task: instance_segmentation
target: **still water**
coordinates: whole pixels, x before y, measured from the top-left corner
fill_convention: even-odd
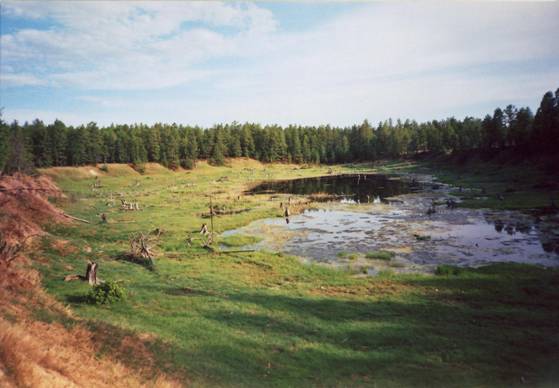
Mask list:
[[[392,176],[380,174],[343,174],[341,175],[333,175],[318,177],[270,181],[263,182],[247,191],[247,194],[277,193],[302,195],[325,194],[343,201],[361,203],[370,202],[378,198],[382,199],[411,192],[420,190],[422,185],[416,180],[403,180],[396,176]]]
[[[226,232],[225,235],[238,233],[256,235],[263,239],[252,248],[284,252],[302,257],[307,261],[327,263],[336,266],[363,269],[370,273],[389,268],[397,272],[412,272],[428,270],[440,264],[452,264],[462,266],[477,266],[495,262],[512,262],[537,264],[547,266],[559,266],[559,215],[535,215],[511,211],[478,210],[449,207],[446,203],[450,197],[450,187],[434,182],[430,176],[396,177],[376,174],[366,175],[361,174],[266,182],[251,189],[250,193],[275,193],[277,201],[284,201],[286,195],[305,196],[321,193],[326,195],[330,202],[321,204],[319,209],[309,210],[290,218],[289,224],[281,217],[256,221],[242,228]],[[395,255],[391,261],[368,260],[366,254],[379,250],[392,251]],[[278,217],[282,214],[278,208]]]

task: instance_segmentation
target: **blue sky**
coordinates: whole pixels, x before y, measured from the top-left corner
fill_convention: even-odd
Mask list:
[[[3,1],[1,5],[0,76],[0,105],[5,119],[24,121],[39,118],[49,122],[57,118],[73,125],[95,121],[101,124],[144,122],[174,122],[207,126],[220,122],[245,122],[350,125],[366,118],[375,123],[390,117],[423,120],[448,117],[481,116],[509,103],[536,108],[544,92],[559,87],[559,2],[414,2],[304,2],[131,2],[15,2]]]

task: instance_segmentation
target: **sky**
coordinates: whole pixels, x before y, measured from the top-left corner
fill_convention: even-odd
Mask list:
[[[535,111],[544,93],[559,88],[559,2],[317,2],[252,2],[118,1],[13,2],[1,0],[0,5],[0,102],[4,120],[33,121],[36,117],[50,123],[57,118],[68,124],[77,125],[94,121],[102,125],[129,123],[176,123],[206,126],[231,121],[286,125],[291,124],[348,126],[367,119],[374,123],[390,118],[407,118],[424,121],[449,117],[482,116],[508,104],[531,107]]]

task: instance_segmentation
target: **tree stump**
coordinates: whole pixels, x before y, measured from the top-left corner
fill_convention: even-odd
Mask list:
[[[94,262],[90,261],[87,266],[86,272],[86,276],[85,277],[88,282],[90,285],[94,285],[98,284],[97,275],[97,269],[98,265]]]

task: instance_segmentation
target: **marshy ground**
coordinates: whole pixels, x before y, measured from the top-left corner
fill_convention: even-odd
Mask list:
[[[240,228],[257,220],[274,217],[282,221],[277,194],[246,195],[246,190],[262,180],[300,178],[341,173],[416,171],[421,167],[407,163],[378,166],[302,167],[291,165],[264,165],[248,160],[235,160],[227,167],[212,167],[202,163],[193,171],[169,171],[157,165],[147,165],[143,175],[126,166],[110,165],[106,173],[94,167],[46,169],[69,198],[55,200],[56,204],[74,216],[92,221],[92,224],[52,225],[32,256],[48,292],[76,313],[72,319],[38,311],[35,318],[65,325],[87,325],[103,346],[99,354],[111,354],[133,369],[149,363],[181,381],[197,386],[299,386],[308,385],[331,386],[553,386],[559,382],[559,272],[553,268],[522,264],[495,264],[478,268],[440,267],[437,274],[400,274],[384,270],[371,277],[308,262],[280,252],[223,252],[259,242],[255,235],[223,236],[224,231]],[[101,279],[120,281],[129,292],[126,301],[102,307],[83,303],[89,286],[80,282],[64,282],[64,275],[84,270],[87,260],[97,261]],[[163,229],[153,269],[121,259],[131,233]],[[530,207],[544,206],[552,190],[530,188],[499,201],[497,207],[516,209],[514,205],[529,197]],[[209,198],[220,214],[213,218],[218,250],[207,251],[198,232],[202,223],[208,223]],[[464,186],[486,185],[487,196],[499,193],[503,187],[484,183],[487,175],[479,174],[477,178],[460,176]],[[366,259],[389,262],[395,258],[385,248],[363,254]],[[292,206],[298,211],[324,205],[294,198]],[[120,210],[120,199],[139,203],[140,211]],[[127,346],[130,337],[139,340],[144,351],[139,358],[136,346]],[[432,169],[420,172],[438,174],[449,182],[454,176]],[[477,199],[465,196],[463,204],[475,207]],[[101,222],[100,213],[107,215],[107,223]],[[485,206],[492,207],[492,200],[484,200]]]

